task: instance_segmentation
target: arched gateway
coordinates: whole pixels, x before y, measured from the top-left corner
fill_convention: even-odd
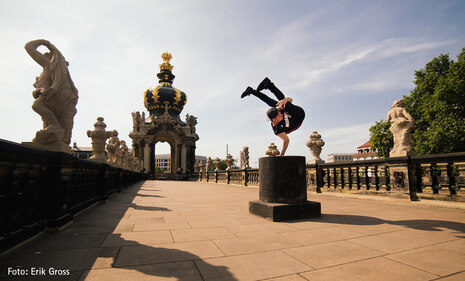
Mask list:
[[[173,87],[172,84],[175,77],[172,73],[173,66],[169,63],[172,57],[170,53],[163,53],[161,58],[165,61],[160,65],[160,71],[157,75],[159,82],[158,87],[147,89],[144,93],[144,105],[151,114],[147,119],[144,112],[136,112],[132,113],[133,119],[133,131],[128,135],[132,138],[135,154],[138,158],[143,160],[143,166],[146,174],[154,174],[155,168],[155,145],[159,142],[168,142],[171,148],[171,174],[187,174],[193,172],[193,168],[195,161],[195,143],[199,138],[196,132],[197,117],[187,114],[184,123],[179,116],[188,98],[185,93]]]

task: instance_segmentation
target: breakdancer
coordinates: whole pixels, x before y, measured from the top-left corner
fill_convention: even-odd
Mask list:
[[[281,138],[283,142],[282,148],[279,156],[284,156],[290,141],[287,135],[296,130],[300,127],[305,117],[305,111],[300,107],[292,104],[292,98],[283,96],[285,95],[273,84],[267,76],[258,86],[256,90],[248,86],[241,96],[243,98],[252,94],[260,99],[271,107],[266,113],[271,124],[274,134]],[[274,100],[261,92],[259,92],[265,89],[270,90],[276,97],[279,101]]]

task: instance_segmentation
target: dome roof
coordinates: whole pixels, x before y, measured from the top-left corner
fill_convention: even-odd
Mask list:
[[[169,63],[172,57],[169,53],[165,52],[161,56],[165,63],[160,64],[160,73],[156,74],[159,80],[159,85],[153,88],[147,89],[144,93],[144,104],[151,116],[160,117],[165,113],[165,107],[172,118],[175,118],[180,114],[187,101],[187,97],[185,93],[172,86],[173,81],[175,77],[172,73],[173,66]]]

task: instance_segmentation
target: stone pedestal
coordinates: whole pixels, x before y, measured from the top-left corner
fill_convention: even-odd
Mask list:
[[[408,157],[400,157],[396,159],[404,160],[402,162],[389,164],[389,168],[391,187],[391,192],[396,193],[405,194],[409,194],[411,201],[419,201],[415,188],[416,183],[415,172],[415,167],[412,166],[411,162]]]
[[[284,156],[280,157],[264,157],[259,159],[259,201],[249,201],[249,211],[252,213],[274,221],[283,221],[319,217],[321,216],[321,206],[319,202],[315,202],[307,201],[306,172],[305,157],[301,156]]]

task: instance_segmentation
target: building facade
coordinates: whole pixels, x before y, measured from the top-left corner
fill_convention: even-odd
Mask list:
[[[339,163],[348,162],[352,161],[352,154],[350,153],[334,153],[332,154],[328,154],[327,161],[329,163]]]
[[[374,159],[378,159],[377,152],[371,149],[372,142],[366,142],[366,143],[358,147],[357,148],[357,152],[354,154],[352,156],[353,161],[368,160]]]
[[[158,155],[155,155],[155,167],[157,167],[164,171],[165,172],[169,172],[171,169],[171,155],[169,154],[162,154]],[[196,155],[195,158],[195,163],[199,163],[202,162],[205,164],[207,161],[207,157],[203,156]]]

